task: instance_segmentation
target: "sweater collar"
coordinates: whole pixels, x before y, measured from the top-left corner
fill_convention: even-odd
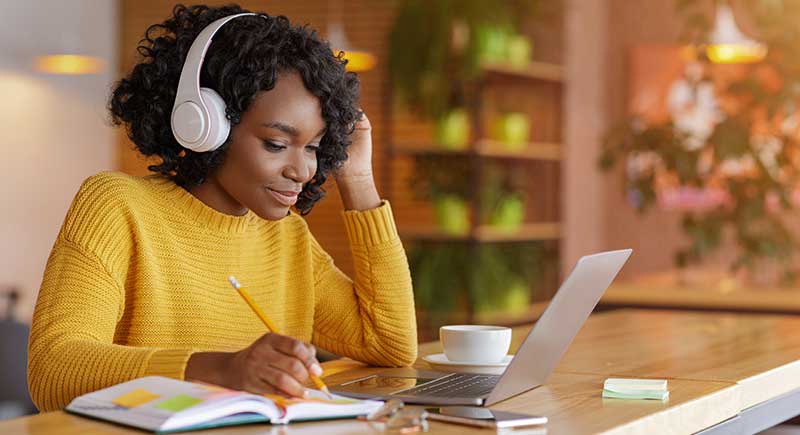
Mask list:
[[[156,190],[173,206],[182,212],[193,221],[213,230],[228,233],[244,233],[260,224],[268,223],[256,215],[252,210],[248,210],[246,214],[239,216],[222,213],[207,205],[188,191],[171,180],[165,177],[157,175],[153,175],[148,177]]]

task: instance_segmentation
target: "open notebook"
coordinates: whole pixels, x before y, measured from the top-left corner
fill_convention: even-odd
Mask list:
[[[296,421],[354,417],[367,414],[383,405],[381,401],[357,400],[334,395],[330,400],[322,392],[310,390],[310,399],[288,399],[278,396],[253,394],[200,383],[194,383],[156,376],[150,376],[136,379],[77,397],[67,407],[65,411],[149,430],[158,433],[166,433],[259,422],[281,424]]]

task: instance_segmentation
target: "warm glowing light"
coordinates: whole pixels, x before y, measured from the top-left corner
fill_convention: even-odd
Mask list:
[[[761,44],[751,44],[747,45],[737,44],[714,44],[707,47],[706,52],[709,58],[712,62],[721,64],[732,63],[754,63],[763,60],[767,53],[767,48]]]
[[[80,55],[47,55],[37,57],[35,66],[38,71],[53,74],[92,74],[100,72],[104,66],[104,62],[100,59],[96,57]]]
[[[349,42],[345,34],[343,24],[337,21],[330,24],[327,38],[330,46],[335,54],[341,51],[345,53],[345,57],[348,61],[346,68],[347,71],[358,72],[372,69],[377,63],[375,56],[368,52],[354,48]]]
[[[368,52],[356,50],[347,51],[343,50],[345,54],[344,57],[348,62],[346,66],[346,70],[355,72],[366,71],[375,67],[377,61],[375,56]],[[334,50],[335,54],[339,50]]]
[[[737,27],[732,9],[726,4],[720,4],[717,9],[714,28],[710,36],[710,44],[706,47],[706,52],[710,60],[715,63],[751,63],[758,62],[764,59],[767,53],[767,47],[763,44],[749,38]]]

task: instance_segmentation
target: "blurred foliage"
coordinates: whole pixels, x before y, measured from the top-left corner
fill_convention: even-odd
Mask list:
[[[388,61],[394,98],[421,116],[436,120],[455,109],[472,110],[477,104],[477,81],[488,46],[498,45],[486,35],[510,34],[519,31],[524,21],[539,15],[543,0],[397,0],[397,13],[390,36]],[[527,300],[541,282],[544,268],[552,268],[558,257],[541,242],[483,244],[468,238],[454,241],[417,241],[410,246],[409,255],[417,306],[433,323],[453,321],[453,313],[467,315],[460,321],[470,321],[470,315],[478,311],[498,309],[502,311],[528,309]],[[485,163],[478,163],[474,154],[414,154],[414,171],[408,182],[417,198],[434,202],[443,198],[460,198],[477,208],[483,220],[487,220],[506,198],[519,198],[521,170],[496,169]],[[524,288],[526,303],[507,297],[510,290]]]
[[[496,218],[496,214],[500,211],[504,203],[510,200],[518,200],[522,202],[526,200],[526,188],[525,183],[530,180],[526,175],[524,170],[516,165],[512,166],[494,163],[489,163],[484,170],[480,195],[480,214],[482,221],[491,223]]]
[[[408,182],[411,189],[417,199],[432,201],[445,196],[455,196],[470,202],[472,198],[472,186],[475,179],[470,156],[463,154],[423,154],[414,154],[414,171],[409,177]]]
[[[520,283],[530,295],[542,292],[538,287],[541,283],[545,268],[556,267],[557,257],[553,249],[540,242],[525,242],[470,245],[462,242],[437,242],[431,241],[414,243],[409,251],[409,263],[411,268],[417,308],[444,319],[452,312],[470,313],[482,309],[494,309],[510,312],[527,309],[527,302],[523,305],[504,306],[506,293]]]
[[[531,297],[542,283],[544,270],[556,267],[557,256],[553,249],[540,242],[482,243],[467,240],[445,241],[418,241],[409,248],[409,260],[418,308],[425,312],[431,327],[453,321],[469,321],[469,316],[477,312],[498,311],[509,313],[524,311],[528,306]],[[419,199],[436,201],[442,198],[456,196],[475,205],[475,194],[480,195],[479,211],[484,221],[491,221],[503,200],[522,197],[524,173],[518,168],[483,162],[483,175],[478,188],[472,165],[474,160],[465,155],[420,154],[415,156],[416,170],[409,180],[412,190]],[[464,317],[454,319],[452,315],[460,315]]]
[[[426,117],[437,119],[453,108],[467,106],[474,93],[474,82],[479,73],[480,38],[475,37],[478,30],[485,27],[519,28],[522,20],[535,16],[539,11],[541,0],[398,0],[398,10],[389,39],[389,69],[393,86],[398,99],[417,109]]]
[[[479,182],[475,175],[472,158],[468,155],[418,154],[414,156],[415,171],[409,177],[408,181],[410,189],[418,200],[434,201],[447,197],[456,197],[473,204],[480,199],[479,214],[483,222],[490,222],[503,203],[511,199],[525,200],[526,175],[524,169],[518,166],[492,162],[486,162],[481,165],[483,169],[478,190],[474,188],[474,184]]]
[[[641,118],[626,119],[608,133],[599,163],[601,168],[609,169],[621,160],[627,163],[646,152],[657,156],[657,164],[639,171],[626,170],[625,185],[634,208],[643,212],[652,207],[660,190],[659,177],[666,174],[680,186],[703,188],[713,186],[727,193],[730,200],[709,210],[698,211],[682,210],[682,227],[691,243],[676,254],[676,265],[683,266],[697,261],[720,247],[725,229],[730,229],[736,244],[737,256],[731,266],[733,270],[758,268],[765,260],[782,266],[784,283],[794,282],[796,274],[791,261],[798,243],[786,223],[787,212],[796,209],[799,184],[800,153],[798,124],[800,120],[800,29],[796,22],[800,14],[800,1],[757,0],[733,2],[738,22],[742,15],[750,19],[755,31],[752,36],[768,46],[768,55],[762,62],[745,66],[747,72],[723,90],[721,96],[736,101],[735,105],[722,105],[724,117],[703,146],[697,150],[685,146],[686,137],[670,122],[647,126]],[[678,0],[675,8],[685,18],[684,42],[695,44],[701,53],[713,25],[713,11],[715,3],[706,1]],[[732,174],[725,168],[732,162],[750,162],[751,169],[739,174]],[[764,146],[765,139],[776,145],[771,148]]]

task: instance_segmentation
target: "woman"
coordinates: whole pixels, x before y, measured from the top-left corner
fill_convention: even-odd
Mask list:
[[[410,274],[388,202],[380,200],[372,177],[370,123],[357,107],[358,79],[345,71],[345,61],[307,27],[292,27],[285,17],[247,16],[233,18],[217,31],[201,65],[200,85],[215,90],[225,102],[225,116],[233,127],[220,149],[200,153],[180,146],[169,124],[179,77],[190,46],[203,28],[220,18],[245,12],[235,5],[220,8],[176,6],[170,19],[149,28],[138,50],[142,57],[129,76],[117,84],[108,104],[115,124],[124,126],[140,153],[160,158],[160,163],[149,168],[156,173],[143,178],[105,172],[86,179],[73,201],[49,259],[35,309],[29,345],[28,383],[32,398],[41,411],[60,409],[76,396],[137,377],[155,375],[214,383],[235,389],[300,396],[310,373],[322,373],[311,344],[374,365],[395,366],[411,364],[416,356],[416,332]],[[343,216],[355,265],[355,281],[340,272],[310,233],[304,220],[289,207],[307,214],[323,196],[322,185],[330,174],[335,178],[345,209]],[[266,333],[264,327],[226,280],[234,274],[285,335]]]

